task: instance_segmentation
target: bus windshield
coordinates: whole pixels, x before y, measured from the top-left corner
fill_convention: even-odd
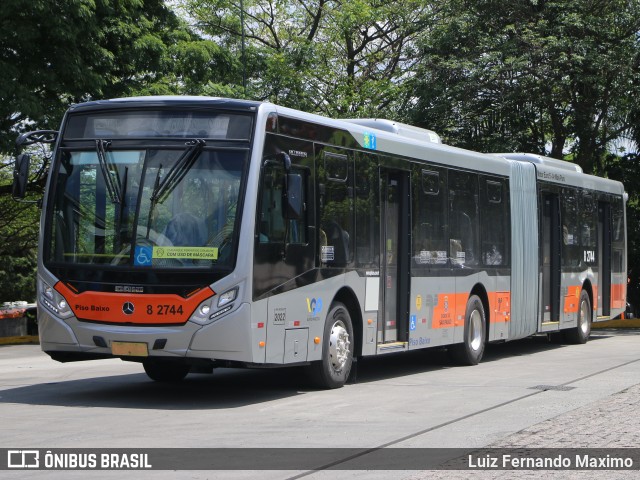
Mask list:
[[[131,144],[119,145],[117,141],[95,140],[95,148],[72,149],[62,148],[53,177],[47,236],[44,261],[60,264],[93,264],[141,268],[205,268],[233,265],[235,248],[233,240],[239,219],[238,201],[248,158],[247,149],[215,149],[206,147],[204,141],[193,141],[176,145],[130,148]]]

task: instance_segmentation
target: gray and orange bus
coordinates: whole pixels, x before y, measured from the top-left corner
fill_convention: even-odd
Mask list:
[[[456,362],[472,365],[480,362],[487,342],[503,342],[543,333],[556,333],[571,342],[586,343],[593,322],[613,318],[625,310],[626,286],[625,192],[621,183],[585,174],[575,164],[530,154],[481,154],[444,145],[434,132],[380,119],[336,120],[260,102],[200,97],[140,97],[75,104],[66,114],[59,131],[21,135],[21,143],[53,142],[52,161],[43,202],[38,261],[38,303],[41,349],[61,362],[115,357],[142,363],[150,378],[160,381],[178,381],[191,372],[207,372],[218,366],[247,367],[305,366],[318,386],[336,388],[346,383],[354,358],[445,346]],[[16,163],[16,196],[23,195],[29,156],[23,154]]]

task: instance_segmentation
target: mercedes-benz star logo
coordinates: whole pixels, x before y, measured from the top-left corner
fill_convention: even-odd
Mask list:
[[[125,302],[123,305],[122,309],[124,313],[124,314],[129,315],[133,314],[135,308],[133,303],[129,302]]]

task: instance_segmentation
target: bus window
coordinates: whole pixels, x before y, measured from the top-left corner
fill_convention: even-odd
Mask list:
[[[333,153],[325,151],[321,164],[319,182],[321,226],[320,237],[320,260],[330,266],[343,267],[352,262],[354,229],[353,224],[353,206],[352,167],[349,155]]]
[[[597,220],[598,216],[597,203],[590,191],[584,191],[582,197],[581,222],[581,234],[582,246],[586,250],[595,252],[597,245]]]
[[[506,182],[500,179],[490,178],[483,178],[481,185],[481,210],[483,219],[481,223],[481,232],[482,264],[489,266],[498,266],[508,264],[508,226],[509,216],[508,201]]]
[[[286,220],[282,210],[284,178],[284,170],[280,164],[272,163],[266,163],[263,173],[261,191],[261,205],[259,229],[259,243],[284,243],[285,237],[288,244],[307,244],[307,226],[306,215],[294,220]],[[306,182],[302,181],[302,196],[306,199]],[[303,178],[307,178],[303,171],[292,167],[292,173],[302,173]]]
[[[92,151],[73,151],[64,153],[60,171],[57,178],[52,241],[47,259],[75,264],[86,263],[172,268],[217,266],[231,264],[233,236],[237,221],[236,205],[238,201],[245,154],[240,152],[206,150],[195,157],[192,164],[184,168],[179,175],[171,175],[180,156],[179,150],[155,149],[115,150],[103,153],[109,160],[110,172],[119,187],[118,202],[111,200],[97,153]],[[156,247],[182,247],[170,251]],[[135,255],[136,251],[144,251],[144,256]]]
[[[358,267],[379,268],[379,233],[380,213],[378,195],[378,187],[379,177],[377,157],[370,155],[361,155],[356,156],[356,169],[359,173],[355,179],[355,195],[356,245],[356,261]]]
[[[625,252],[626,254],[625,241],[626,235],[624,221],[624,204],[622,198],[616,198],[612,203],[612,221],[613,225],[612,232],[612,273],[617,274],[624,273],[626,264]]]
[[[447,265],[448,235],[446,230],[447,220],[447,197],[446,193],[447,171],[436,167],[425,169],[416,166],[412,174],[413,206],[413,248],[412,257],[415,265]]]
[[[477,238],[478,232],[478,175],[470,173],[451,170],[449,174],[449,199],[450,205],[449,220],[450,228],[449,241],[450,257],[453,265],[478,265],[479,251]]]
[[[581,231],[579,205],[579,193],[577,189],[573,188],[562,188],[561,205],[562,237],[562,265],[565,267],[578,267],[582,259],[581,235]]]

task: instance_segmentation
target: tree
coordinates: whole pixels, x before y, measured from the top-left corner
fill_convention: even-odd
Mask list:
[[[225,81],[225,73],[233,61],[226,51],[213,42],[199,38],[160,0],[3,0],[0,12],[0,152],[13,153],[13,140],[19,132],[36,127],[57,129],[63,112],[72,103],[92,99],[145,94],[198,93],[206,83]]]
[[[234,51],[239,59],[242,55],[242,40],[244,31],[247,86],[247,95],[259,99],[267,99],[290,107],[337,116],[391,115],[406,96],[403,82],[417,60],[417,51],[413,45],[417,34],[435,16],[431,3],[414,0],[393,1],[389,0],[299,0],[294,2],[281,0],[183,0],[189,15],[197,21],[198,28]],[[242,73],[242,69],[236,71],[236,83],[241,83]]]
[[[38,238],[39,210],[33,203],[18,203],[12,200],[9,195],[2,195],[0,199],[0,234],[2,238],[0,245],[0,302],[9,301],[24,300],[33,301],[35,297],[35,285],[36,251]],[[0,185],[7,184],[11,181],[9,168],[0,168]]]
[[[224,48],[209,40],[201,39],[160,0],[3,0],[0,10],[0,239],[0,263],[3,267],[3,277],[0,281],[0,301],[34,299],[35,248],[37,243],[39,209],[33,204],[17,204],[10,199],[12,162],[11,155],[15,153],[14,141],[19,133],[29,130],[58,128],[64,111],[70,104],[86,100],[145,94],[196,93],[223,89],[234,60]],[[34,156],[30,186],[31,200],[41,196],[44,176],[42,151]]]
[[[549,149],[552,157],[562,158],[567,151],[586,172],[602,172],[602,163],[611,144],[632,127],[630,112],[640,91],[638,59],[640,52],[640,2],[636,0],[577,0],[573,2],[558,0],[518,0],[506,3],[495,0],[451,0],[447,5],[446,19],[424,38],[422,52],[425,57],[415,78],[416,102],[411,113],[413,120],[442,132],[451,141],[479,151],[508,151],[521,150],[542,153]]]

